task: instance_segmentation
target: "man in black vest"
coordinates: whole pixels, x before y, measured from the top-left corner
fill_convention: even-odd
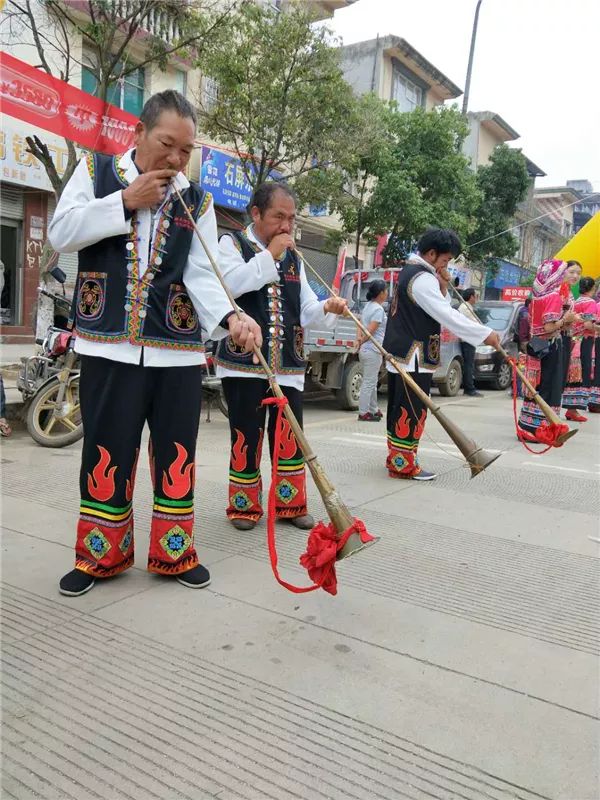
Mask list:
[[[292,235],[296,216],[295,195],[286,185],[270,182],[257,187],[249,205],[252,224],[243,231],[224,235],[219,243],[219,260],[226,280],[241,308],[260,323],[263,337],[263,353],[275,374],[296,418],[302,425],[302,395],[306,365],[303,344],[303,328],[312,324],[334,325],[336,314],[343,313],[347,304],[345,300],[333,298],[320,302],[308,283],[302,263],[295,251]],[[260,403],[268,395],[269,385],[260,367],[228,337],[220,342],[217,354],[217,374],[221,379],[228,405],[231,434],[228,517],[238,530],[251,530],[263,514],[260,464],[267,411]],[[271,405],[268,429],[271,457],[277,459],[276,514],[303,529],[312,529],[314,521],[307,512],[304,458],[287,421],[283,420],[284,430],[280,452],[273,456],[273,441],[276,412]]]
[[[451,307],[448,283],[453,279],[447,271],[448,263],[461,252],[461,245],[454,231],[432,228],[422,236],[417,246],[418,254],[412,254],[401,271],[391,305],[383,346],[400,362],[422,390],[429,394],[433,375],[439,363],[441,324],[461,339],[475,346],[485,343],[493,346],[499,343],[498,335],[489,328],[466,317]],[[437,476],[420,468],[417,458],[418,445],[424,428],[427,412],[424,405],[405,385],[401,375],[388,364],[387,440],[388,444],[387,469],[391,477],[424,481],[432,480]]]
[[[79,265],[73,307],[77,351],[81,356],[80,403],[85,433],[80,478],[81,502],[77,534],[75,568],[60,580],[59,592],[76,597],[92,588],[96,578],[108,578],[129,568],[134,562],[133,512],[132,501],[142,430],[147,421],[150,429],[150,463],[154,492],[148,571],[173,576],[187,587],[200,588],[211,582],[208,570],[200,564],[193,543],[195,452],[200,412],[203,339],[228,336],[243,352],[262,342],[260,330],[250,316],[237,320],[172,186],[177,186],[211,249],[218,249],[216,222],[211,196],[183,175],[194,145],[197,116],[183,96],[170,90],[152,96],[145,105],[135,132],[135,148],[118,157],[91,155],[81,161],[64,190],[49,229],[50,242],[58,252],[78,252]]]

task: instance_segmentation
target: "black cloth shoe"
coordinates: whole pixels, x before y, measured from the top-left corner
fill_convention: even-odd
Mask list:
[[[466,391],[465,389],[464,394],[471,397],[484,397],[484,394],[476,390]]]
[[[59,592],[64,595],[69,596],[78,596],[84,594],[93,588],[96,579],[91,575],[78,569],[74,569],[60,579],[59,588]]]
[[[251,530],[256,526],[256,522],[253,520],[242,518],[234,518],[230,520],[230,521],[233,526],[238,530],[246,531]]]
[[[209,571],[203,566],[199,564],[193,568],[176,576],[178,582],[187,587],[196,589],[205,587],[210,584],[211,580]]]
[[[289,522],[296,527],[303,530],[311,530],[315,524],[314,519],[311,514],[306,514],[298,517],[289,518]]]

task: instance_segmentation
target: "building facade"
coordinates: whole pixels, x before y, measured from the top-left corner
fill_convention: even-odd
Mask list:
[[[0,196],[1,256],[4,265],[5,283],[1,298],[0,337],[3,342],[33,341],[42,249],[56,204],[55,196],[43,166],[26,149],[25,136],[38,133],[53,155],[59,174],[64,172],[68,153],[64,139],[47,132],[38,130],[16,118],[2,114],[0,140],[0,172],[2,191]],[[222,230],[239,225],[251,192],[234,152],[204,139],[200,131],[189,169],[189,177],[214,193],[219,225]],[[168,88],[178,90],[192,102],[201,95],[208,98],[217,88],[182,58],[171,56],[165,71],[152,64],[140,67],[109,88],[109,102],[138,117],[146,100],[154,93]],[[30,65],[39,65],[40,58],[31,33],[24,27],[15,34],[15,21],[8,22],[9,9],[5,7],[0,13],[1,48]],[[129,43],[127,57],[135,63],[144,63],[147,50],[147,32],[170,43],[179,36],[173,21],[165,12],[152,11],[144,23],[145,29]],[[93,68],[93,53],[86,50],[81,34],[73,26],[69,32],[69,46],[72,59],[69,80],[71,84],[91,94],[96,90]],[[335,268],[336,253],[327,252],[324,232],[329,224],[307,214],[305,219],[300,219],[299,234],[308,250],[315,249],[314,261],[325,261],[328,272]],[[352,4],[356,0],[314,0],[312,7],[321,19],[329,18],[336,11]],[[67,293],[73,290],[77,267],[77,254],[61,254],[59,264],[67,276]],[[54,29],[41,2],[31,4],[39,27],[50,37]],[[55,75],[59,76],[64,65],[59,52],[47,46],[44,53]],[[90,22],[86,2],[70,3],[69,12],[83,23]],[[295,0],[265,0],[264,4],[285,12]],[[115,0],[115,12],[125,16],[135,0]],[[218,190],[214,184],[215,177],[223,182]]]
[[[596,214],[600,212],[600,193],[596,193],[591,182],[585,179],[583,180],[567,180],[566,184],[568,188],[573,189],[579,192],[581,196],[580,201],[575,205],[573,215],[573,232],[576,233]]]

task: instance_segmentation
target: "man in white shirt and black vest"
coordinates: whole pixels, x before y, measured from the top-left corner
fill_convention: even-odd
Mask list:
[[[107,578],[127,570],[134,562],[133,510],[132,499],[143,425],[147,422],[150,430],[150,462],[154,493],[148,571],[171,576],[186,586],[197,589],[210,583],[209,571],[200,563],[193,543],[195,456],[201,401],[201,368],[204,338],[230,337],[242,351],[262,342],[260,330],[250,316],[238,321],[172,186],[177,186],[210,248],[217,250],[217,230],[212,198],[197,185],[189,182],[183,173],[194,147],[196,116],[192,107],[181,94],[170,90],[152,96],[145,105],[135,132],[135,148],[117,157],[92,154],[80,162],[62,194],[49,229],[50,242],[58,252],[78,252],[79,265],[73,307],[77,351],[81,357],[80,400],[84,437],[80,480],[81,500],[74,569],[60,580],[60,593],[75,596],[89,591],[97,578]]]
[[[498,335],[489,328],[466,317],[451,307],[448,285],[452,278],[446,269],[450,260],[458,256],[461,250],[460,242],[454,231],[432,228],[423,235],[417,245],[418,253],[410,256],[400,273],[392,301],[383,345],[400,363],[425,393],[430,394],[432,376],[439,364],[441,324],[461,339],[475,346],[485,343],[493,346],[499,343]],[[402,378],[392,366],[388,364],[388,386],[387,431],[388,453],[386,464],[390,477],[426,481],[434,479],[436,475],[421,468],[417,458],[418,444],[424,429],[427,411],[423,403],[406,386]]]
[[[240,307],[260,324],[263,338],[263,354],[274,372],[296,418],[302,425],[302,397],[305,369],[303,327],[315,324],[333,326],[336,314],[343,314],[347,301],[336,297],[321,302],[309,285],[302,262],[296,253],[292,235],[296,217],[295,193],[283,183],[267,182],[257,187],[248,207],[252,222],[244,231],[222,235],[219,245],[219,259],[222,272]],[[260,404],[269,394],[269,385],[261,369],[231,338],[221,339],[217,352],[217,374],[220,378],[228,405],[231,436],[231,450],[227,515],[236,529],[251,530],[262,516],[262,483],[260,466],[266,419],[266,408]],[[273,456],[273,445],[276,410],[270,405],[268,436],[271,458],[277,458],[276,517],[286,519],[299,528],[312,529],[314,521],[307,511],[304,458],[287,420],[283,419],[284,428],[280,452]]]

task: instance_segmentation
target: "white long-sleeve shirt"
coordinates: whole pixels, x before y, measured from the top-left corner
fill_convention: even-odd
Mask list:
[[[477,347],[492,333],[492,329],[477,323],[457,310],[452,308],[450,292],[443,296],[434,268],[421,258],[413,255],[407,263],[416,263],[426,267],[428,271],[418,275],[412,282],[412,297],[417,305],[439,323],[453,333],[462,340]],[[436,370],[422,365],[418,360],[418,349],[406,364],[399,364],[405,371],[414,372],[418,363],[418,371],[432,373]],[[388,363],[386,368],[391,372],[396,372],[395,368]]]
[[[132,222],[126,218],[120,189],[103,198],[95,198],[93,183],[84,158],[79,164],[63,191],[48,231],[51,244],[59,252],[72,253],[106,238],[130,233]],[[183,281],[207,338],[220,339],[229,333],[218,324],[232,308],[210,265],[206,253],[194,233],[183,275]],[[182,351],[135,345],[128,342],[108,343],[93,342],[77,337],[75,347],[77,353],[138,365],[143,358],[143,365],[154,367],[189,366],[206,363],[203,353]],[[140,278],[148,267],[151,238],[155,236],[159,213],[153,217],[151,209],[140,209],[136,212],[138,220]],[[217,254],[218,242],[215,212],[212,201],[207,210],[196,222],[211,252]],[[128,183],[134,182],[139,173],[130,150],[117,159]],[[183,173],[178,173],[173,182],[181,192],[190,185]],[[174,190],[169,188],[163,206]]]
[[[250,261],[246,262],[231,236],[223,235],[219,243],[219,263],[225,279],[235,298],[251,291],[257,291],[265,285],[279,280],[278,263],[256,236],[251,224],[244,232],[247,238],[258,247],[259,251]],[[317,324],[332,328],[336,321],[336,315],[324,312],[325,301],[319,301],[317,296],[308,283],[304,267],[301,261],[300,266],[300,324],[305,327]],[[277,373],[278,384],[302,391],[304,386],[304,375],[290,375]],[[226,377],[258,377],[256,374],[217,365],[217,376],[221,378]]]

